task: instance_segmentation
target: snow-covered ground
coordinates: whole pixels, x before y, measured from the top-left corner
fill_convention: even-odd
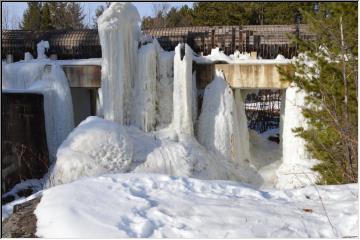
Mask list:
[[[358,236],[358,184],[331,186],[310,186],[302,189],[282,191],[276,190],[266,191],[260,191],[243,184],[227,181],[207,181],[190,178],[151,174],[115,174],[82,179],[69,184],[61,185],[45,190],[35,213],[38,220],[37,225],[37,235],[41,237],[54,238],[96,238],[143,237],[201,238],[286,237],[328,237],[343,237]]]

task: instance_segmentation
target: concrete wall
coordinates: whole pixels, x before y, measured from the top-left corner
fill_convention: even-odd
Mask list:
[[[280,75],[277,68],[277,64],[195,64],[196,75],[198,83],[198,88],[202,89],[206,87],[207,84],[211,82],[214,76],[215,70],[219,70],[223,71],[226,80],[232,88],[251,89],[286,89],[289,85],[289,83],[280,81]],[[285,69],[287,66],[285,64]]]
[[[2,163],[1,167],[2,189],[3,193],[8,191],[16,184],[23,180],[37,178],[41,178],[47,172],[49,164],[49,159],[47,146],[43,102],[43,96],[40,94],[18,93],[2,93],[2,119],[1,123],[2,137],[1,148],[2,146]]]

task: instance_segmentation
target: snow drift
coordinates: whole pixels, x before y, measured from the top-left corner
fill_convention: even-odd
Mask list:
[[[36,236],[50,238],[123,238],[145,237],[162,238],[272,238],[328,238],[358,236],[358,184],[331,186],[306,187],[301,189],[286,191],[260,191],[236,182],[222,181],[205,181],[183,177],[143,174],[117,174],[84,179],[45,190],[41,200],[35,211],[37,222]],[[319,198],[319,193],[334,227],[334,230],[329,223]],[[313,212],[307,212],[303,210],[309,209]]]
[[[52,186],[70,182],[85,176],[94,176],[111,172],[126,172],[130,167],[132,156],[132,143],[129,139],[124,128],[116,123],[95,117],[88,117],[75,129],[61,145],[57,151],[56,162],[52,167],[47,185]]]

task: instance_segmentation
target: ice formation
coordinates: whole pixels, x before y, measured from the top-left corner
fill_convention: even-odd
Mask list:
[[[36,62],[17,62],[15,63],[7,64],[3,66],[2,73],[2,89],[6,90],[7,89],[27,89],[36,81],[42,78],[44,70],[45,64]]]
[[[157,74],[157,53],[155,44],[149,43],[140,48],[138,52],[137,61],[137,70],[135,76],[134,93],[133,100],[134,98],[132,113],[131,123],[146,132],[154,130],[156,122],[156,96]]]
[[[49,66],[51,68],[45,68],[45,64],[52,64],[49,62],[43,62],[35,60],[31,60],[27,62],[20,62],[4,65],[2,73],[2,87],[3,91],[16,92],[41,93],[44,97],[44,107],[46,134],[50,160],[54,160],[57,149],[65,138],[74,128],[73,111],[72,101],[68,81],[61,67],[55,64]]]
[[[41,40],[37,45],[37,59],[44,59],[48,57],[45,54],[46,49],[49,49],[49,43],[50,42],[46,41]]]
[[[88,117],[75,129],[61,145],[58,150],[56,163],[50,171],[50,175],[47,185],[52,186],[70,182],[81,177],[90,176],[96,176],[103,173],[116,172],[126,172],[130,167],[132,159],[132,142],[130,141],[124,128],[116,123],[96,117]]]
[[[68,135],[74,129],[74,121],[72,100],[67,78],[60,66],[56,65],[52,65],[50,72],[44,73],[43,77],[32,85],[29,90],[41,92],[44,96],[45,123],[48,147],[50,157],[51,161],[55,159],[56,152],[58,148]]]
[[[187,44],[183,45],[179,44],[175,49],[174,64],[174,77],[173,100],[173,122],[172,120],[173,127],[177,134],[181,137],[182,135],[193,136],[194,134],[193,122],[192,113],[192,98],[193,94],[192,89],[193,84],[192,65],[192,57],[193,53],[191,48]],[[186,51],[182,57],[182,47]]]
[[[206,87],[203,100],[202,110],[199,118],[198,135],[198,141],[209,150],[219,154],[223,158],[231,160],[236,163],[250,162],[248,131],[246,123],[246,118],[243,105],[241,105],[242,101],[240,92],[238,90],[235,97],[240,106],[236,106],[233,92],[224,79],[223,73],[219,71],[216,71],[216,75],[213,81]]]
[[[173,69],[174,57],[174,52],[160,51],[159,55],[158,70],[158,81],[156,85],[157,89],[157,110],[158,108],[157,115],[157,129],[162,128],[170,124],[172,120],[173,112],[173,85],[174,73]]]
[[[138,23],[141,19],[135,6],[128,2],[124,3],[115,2],[110,5],[98,19],[98,28],[102,52],[102,76],[103,106],[103,110],[104,118],[115,121],[120,124],[129,124],[130,120],[130,112],[132,105],[131,90],[134,85],[136,64],[137,62],[137,53],[140,29]]]
[[[282,156],[282,160],[283,162],[277,172],[278,177],[277,184],[278,188],[298,187],[311,184],[316,181],[317,175],[311,169],[317,161],[312,160],[306,150],[305,144],[305,140],[298,136],[293,132],[293,128],[302,127],[306,128],[306,119],[303,117],[301,108],[304,106],[305,93],[297,87],[292,84],[286,91],[284,95],[285,101],[283,105],[283,123],[281,124]]]

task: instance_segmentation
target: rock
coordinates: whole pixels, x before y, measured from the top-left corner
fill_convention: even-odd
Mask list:
[[[2,197],[1,200],[1,204],[4,205],[15,200],[15,197],[13,195],[9,195],[5,197]]]
[[[37,236],[35,236],[36,230],[36,225],[37,221],[36,216],[34,212],[37,206],[40,201],[41,197],[36,197],[38,198],[33,199],[21,204],[15,205],[14,208],[13,214],[6,219],[2,222],[2,231],[1,238],[33,238]]]

